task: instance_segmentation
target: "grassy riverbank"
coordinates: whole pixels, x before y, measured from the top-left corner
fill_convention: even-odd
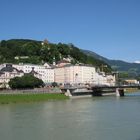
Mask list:
[[[50,93],[52,94],[11,94],[13,95],[9,94],[1,94],[0,97],[0,104],[16,103],[21,102],[36,102],[41,101],[56,100],[61,100],[68,99],[68,97],[62,94],[56,94]]]

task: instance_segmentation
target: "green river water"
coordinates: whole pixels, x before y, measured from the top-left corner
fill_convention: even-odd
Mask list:
[[[121,97],[110,96],[104,97],[96,97],[90,98],[74,99],[55,101],[50,101],[34,103],[26,103],[8,104],[0,105],[0,140],[140,140],[140,93],[138,94],[133,94],[129,96]]]

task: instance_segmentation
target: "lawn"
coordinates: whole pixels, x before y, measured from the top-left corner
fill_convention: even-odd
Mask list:
[[[46,94],[41,94],[37,93],[39,94],[11,94],[13,95],[9,94],[1,94],[0,97],[0,103],[3,104],[13,103],[22,102],[36,102],[41,101],[56,100],[61,100],[68,99],[68,97],[63,94],[58,94],[50,93],[52,94],[44,93]]]

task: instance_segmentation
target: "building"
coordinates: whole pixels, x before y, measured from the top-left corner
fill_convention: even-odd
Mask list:
[[[115,86],[116,84],[116,78],[114,74],[110,75],[112,74],[108,74],[107,76],[106,74],[107,84],[110,86]]]
[[[60,64],[59,66],[61,67],[56,67],[54,71],[55,75],[55,77],[54,81],[58,83],[65,84],[86,84],[99,85],[114,86],[115,84],[115,76],[110,74],[107,75],[103,72],[96,72],[96,68],[92,66],[88,65],[81,65],[83,64],[77,65],[73,65],[69,64],[63,65]]]
[[[116,80],[115,75],[110,74],[106,74],[103,72],[96,72],[95,77],[93,83],[95,85],[102,85],[111,86],[115,86]]]
[[[65,66],[55,68],[54,73],[55,71],[55,82],[65,84],[76,84],[74,83],[81,84],[92,83],[94,79],[96,71],[95,72],[95,67],[88,66],[84,65],[73,65],[69,64],[67,65],[63,65]]]
[[[19,70],[15,68],[10,64],[5,64],[5,67],[3,64],[4,67],[1,68],[0,73],[0,88],[9,88],[8,81],[9,83],[10,79],[14,78],[15,77],[20,77],[24,75],[24,72],[21,70]]]
[[[138,85],[139,83],[139,81],[135,79],[128,79],[124,80],[124,83],[127,85]]]
[[[66,65],[71,64],[69,61],[65,60],[61,60],[59,61],[58,61],[56,66],[58,67],[62,67]]]
[[[27,73],[33,74],[36,77],[40,79],[46,84],[50,84],[54,82],[56,82],[60,84],[72,84],[70,85],[78,84],[82,85],[83,84],[102,85],[113,86],[115,85],[115,76],[111,75],[107,75],[103,72],[96,72],[96,68],[92,66],[88,65],[81,64],[73,65],[68,62],[68,61],[62,60],[64,61],[60,61],[56,66],[52,65],[52,66],[47,63],[46,63],[43,65],[24,64],[4,64],[0,65],[0,83],[8,83],[10,79],[14,77],[19,76],[19,77]]]
[[[52,68],[51,67],[49,64],[45,63],[44,65],[40,65],[26,64],[17,64],[19,65],[13,64],[13,68],[14,67],[19,70],[21,70],[25,73],[34,73],[34,76],[40,79],[42,79],[43,82],[47,84],[47,83],[51,83],[54,82],[54,69]]]

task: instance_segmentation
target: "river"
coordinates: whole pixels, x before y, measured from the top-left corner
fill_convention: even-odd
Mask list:
[[[79,99],[72,99],[60,101],[52,101],[33,103],[24,103],[10,104],[0,105],[0,139],[3,140],[140,140],[140,93],[138,94],[133,94],[129,96],[121,97],[110,96],[102,97],[98,97]]]

